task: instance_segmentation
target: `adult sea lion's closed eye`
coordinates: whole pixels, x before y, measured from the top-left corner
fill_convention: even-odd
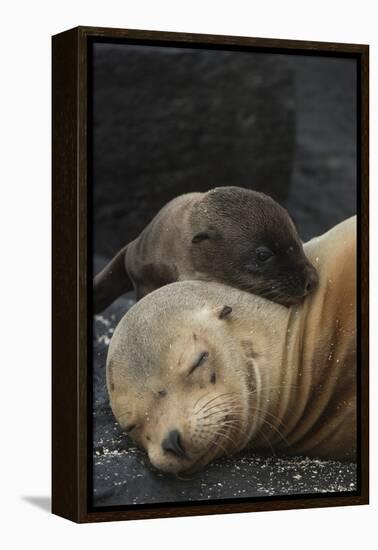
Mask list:
[[[200,354],[194,363],[191,367],[188,374],[189,375],[191,374],[207,360],[209,356],[209,352],[205,351],[201,353]]]

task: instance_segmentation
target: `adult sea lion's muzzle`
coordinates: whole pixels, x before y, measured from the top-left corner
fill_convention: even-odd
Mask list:
[[[182,443],[181,433],[177,430],[171,430],[168,434],[166,438],[162,442],[162,447],[163,451],[171,453],[175,455],[180,458],[188,458]]]

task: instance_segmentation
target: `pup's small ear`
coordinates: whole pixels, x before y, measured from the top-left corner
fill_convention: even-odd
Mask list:
[[[202,241],[210,239],[210,233],[205,231],[202,231],[193,236],[192,241],[194,244],[198,243]]]
[[[219,310],[218,314],[218,318],[220,319],[224,319],[228,317],[231,313],[233,308],[227,305],[225,305]]]

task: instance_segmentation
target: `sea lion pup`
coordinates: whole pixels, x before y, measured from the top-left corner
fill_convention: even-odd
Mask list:
[[[168,285],[145,297],[126,314],[117,326],[109,347],[107,362],[107,384],[112,410],[121,427],[147,452],[152,464],[162,471],[184,474],[198,470],[220,455],[251,447],[257,450],[336,459],[356,459],[356,232],[355,219],[351,218],[305,245],[306,252],[318,267],[320,279],[318,288],[302,304],[287,308],[262,298],[217,283],[189,281]]]
[[[180,196],[167,204],[136,239],[124,247],[94,279],[94,313],[101,312],[123,293],[135,288],[138,300],[154,290],[169,283],[185,280],[202,280],[215,281],[257,294],[287,306],[301,300],[317,285],[317,273],[304,254],[302,245],[294,225],[285,209],[269,197],[261,193],[238,187],[220,187],[205,193],[193,193]]]

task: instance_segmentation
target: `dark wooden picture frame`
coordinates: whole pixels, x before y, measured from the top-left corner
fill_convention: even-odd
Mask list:
[[[76,522],[88,522],[257,511],[367,504],[369,497],[369,428],[368,321],[369,301],[368,288],[369,212],[368,208],[369,102],[369,48],[365,45],[313,42],[115,29],[78,27],[52,37],[53,145],[53,285],[52,456],[52,512]],[[89,265],[88,229],[91,205],[89,199],[90,173],[88,147],[91,132],[88,123],[88,47],[90,40],[103,38],[155,44],[221,45],[225,47],[236,47],[273,53],[311,53],[352,57],[357,60],[358,74],[357,108],[358,131],[357,141],[358,201],[358,287],[360,291],[358,313],[358,389],[359,461],[358,490],[345,494],[262,498],[230,502],[190,503],[171,505],[154,505],[124,509],[95,510],[91,508],[89,495],[90,481],[88,471],[90,432],[88,409],[91,405],[89,349],[92,280]]]

